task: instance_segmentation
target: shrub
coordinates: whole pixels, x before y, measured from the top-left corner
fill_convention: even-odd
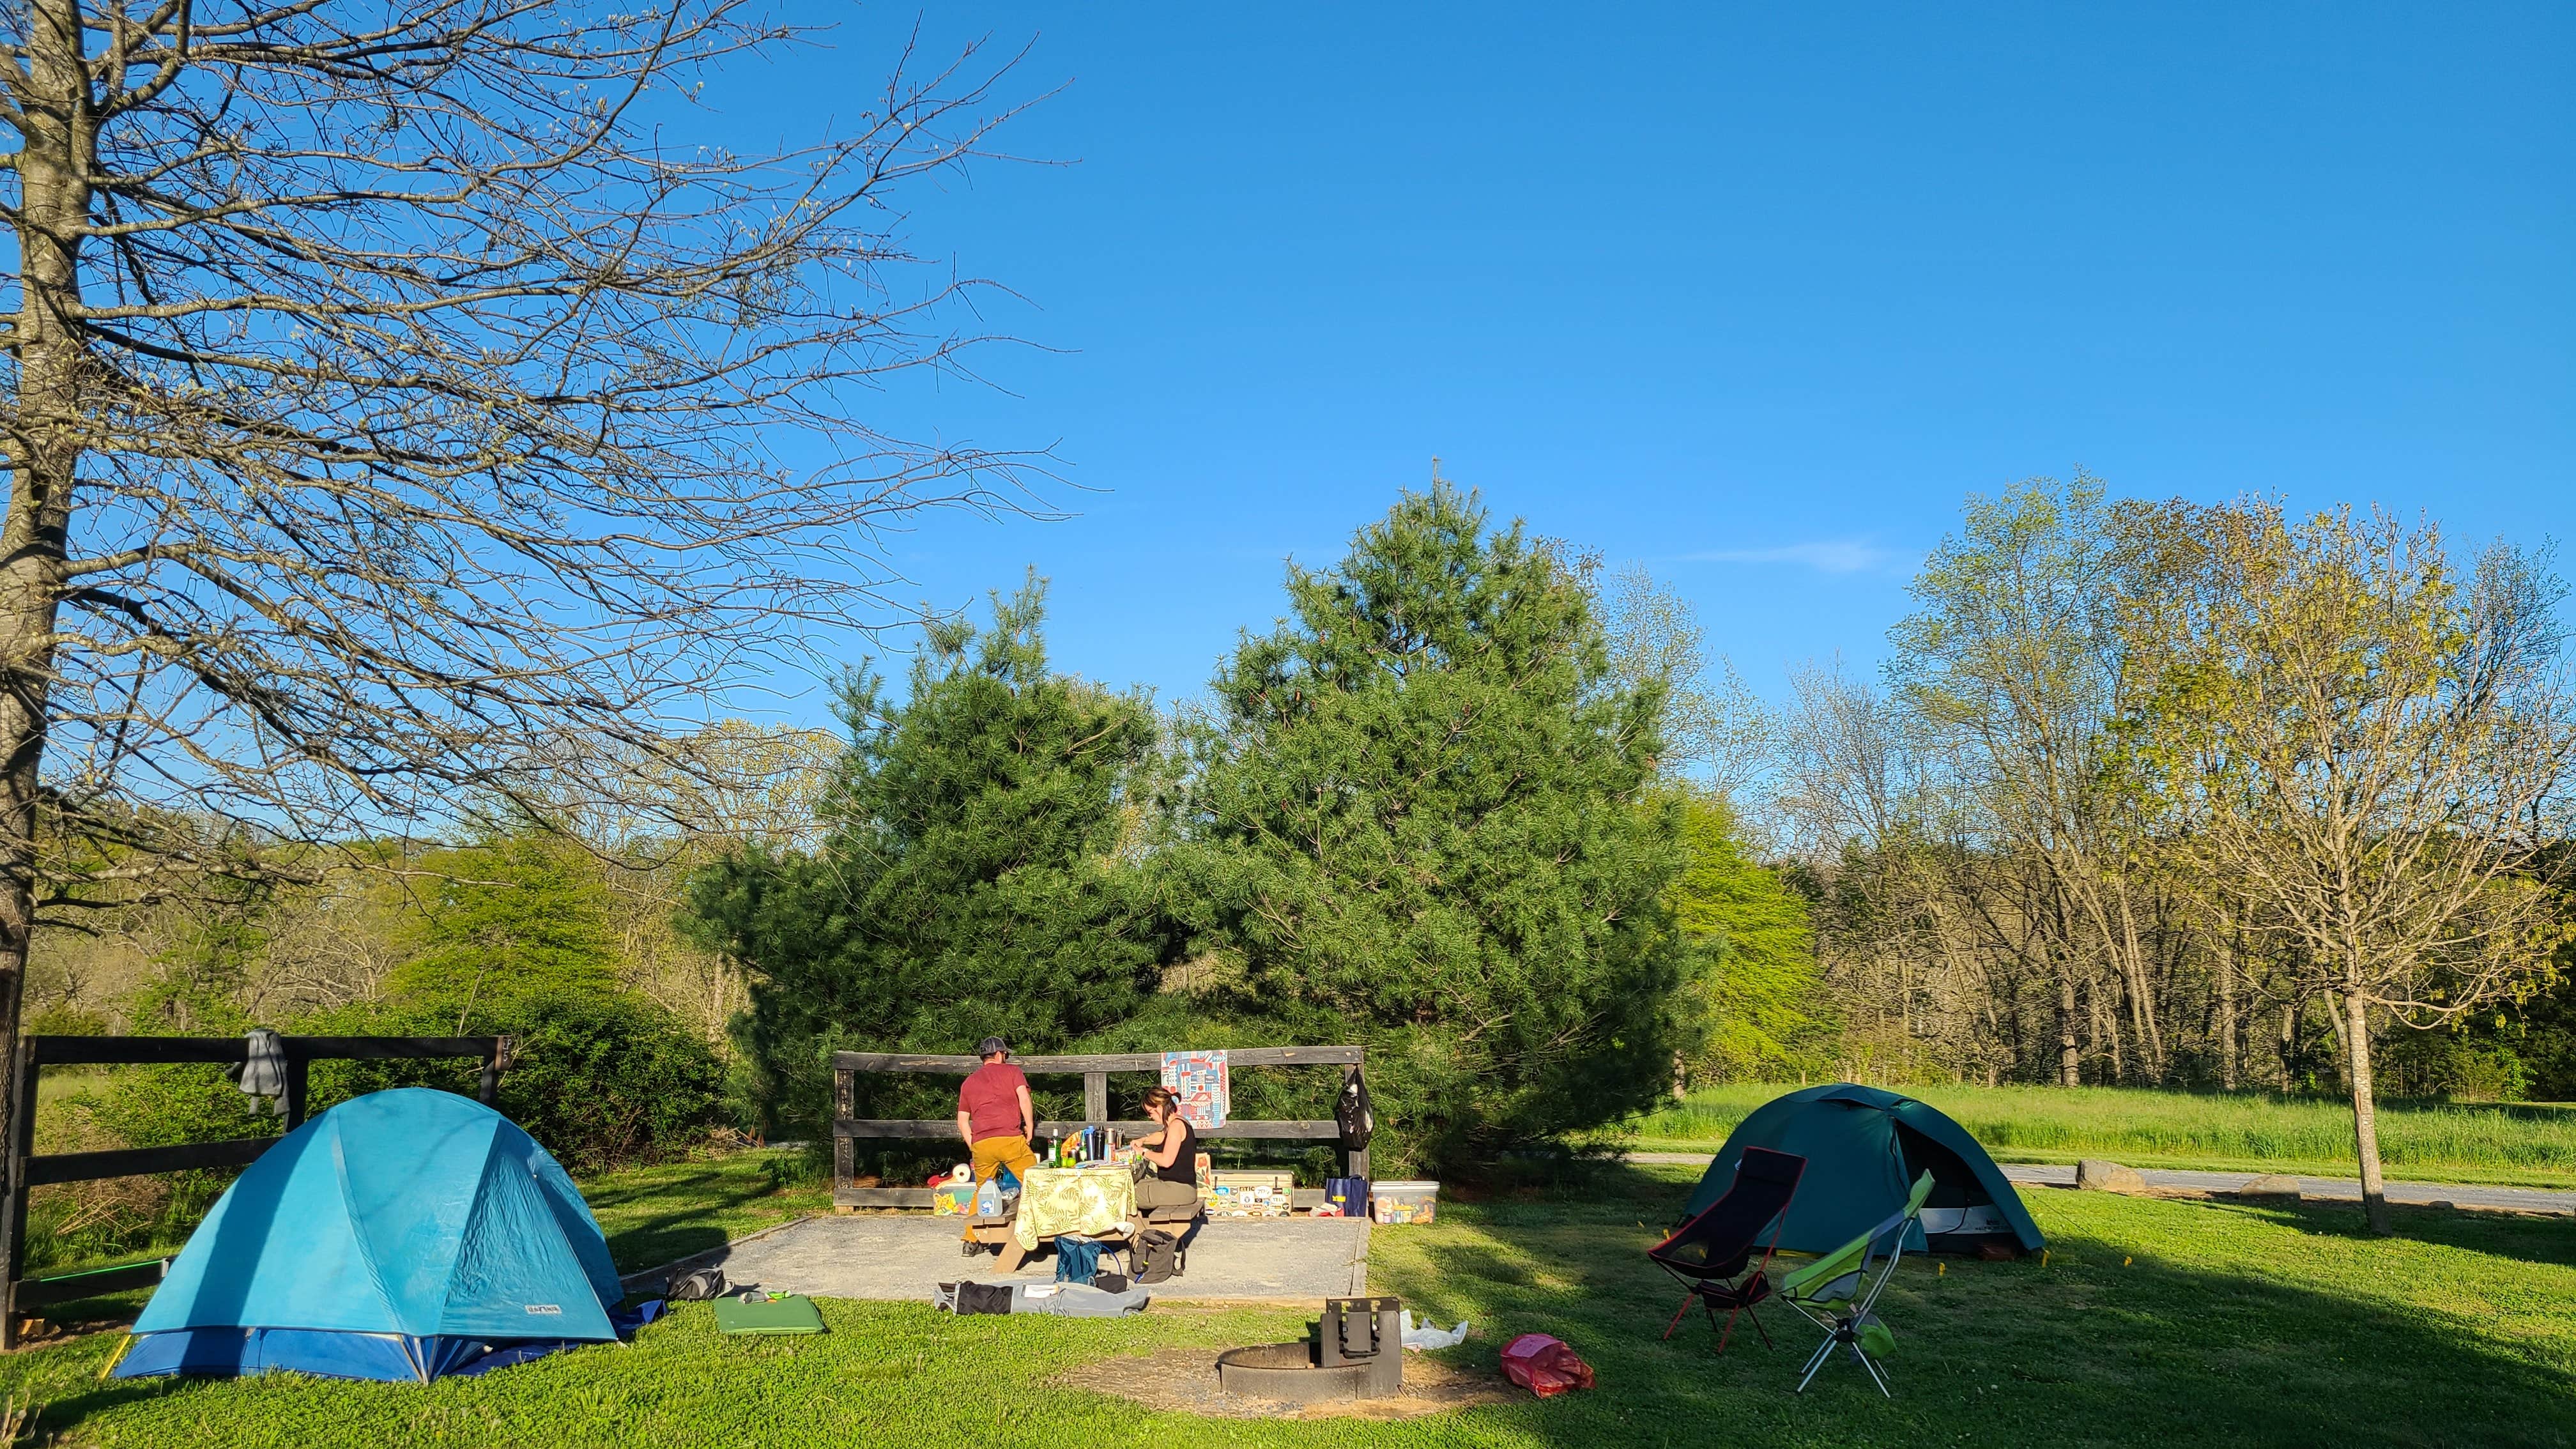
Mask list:
[[[37,1146],[47,1153],[107,1150],[276,1135],[279,1121],[208,1064],[118,1068],[111,1077],[40,1108]],[[177,1246],[237,1174],[225,1169],[47,1185],[31,1193],[26,1243],[27,1269],[39,1271],[85,1261]]]
[[[703,1143],[720,1116],[726,1069],[711,1047],[674,1014],[634,992],[514,995],[473,1023],[480,1033],[510,1035],[513,1051],[501,1083],[498,1107],[575,1173],[671,1159]],[[322,1063],[314,1068],[313,1103],[316,1109],[361,1093],[403,1085],[426,1085],[472,1094],[480,1065],[461,1058],[418,1062]],[[384,1035],[446,1035],[454,1031],[454,1015],[416,1007],[380,1012],[361,1025],[333,1024],[332,1029]]]

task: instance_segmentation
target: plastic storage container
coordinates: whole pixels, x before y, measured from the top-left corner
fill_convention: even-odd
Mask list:
[[[1379,1181],[1371,1184],[1369,1190],[1373,1219],[1380,1224],[1400,1224],[1427,1223],[1435,1220],[1438,1185],[1435,1181]]]

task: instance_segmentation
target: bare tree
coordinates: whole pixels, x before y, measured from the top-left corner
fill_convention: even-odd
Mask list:
[[[2196,554],[2208,588],[2132,599],[2127,631],[2159,682],[2134,721],[2138,738],[2174,795],[2176,849],[2195,861],[2208,890],[2234,898],[2238,923],[2280,937],[2298,987],[2328,995],[2340,1017],[2366,1211],[2374,1231],[2390,1231],[2376,1137],[2371,1049],[2373,1012],[2406,1026],[2429,1027],[2509,993],[2543,973],[2558,928],[2539,870],[2553,825],[2547,816],[2572,743],[2551,584],[2533,561],[2500,547],[2481,556],[2468,576],[2455,571],[2434,528],[2338,511],[2295,525],[2267,502],[2204,509],[2168,543]]]
[[[1668,689],[1664,731],[1672,773],[1697,776],[1739,803],[1765,782],[1772,762],[1773,724],[1770,714],[1726,657],[1708,655],[1705,630],[1690,602],[1639,565],[1630,565],[1612,574],[1602,607],[1615,672],[1624,679],[1660,681]]]
[[[31,930],[40,919],[185,888],[192,875],[260,868],[294,853],[226,848],[227,835],[321,843],[435,828],[465,801],[547,802],[522,774],[560,766],[527,741],[568,737],[654,752],[744,668],[797,649],[806,630],[870,616],[886,572],[873,542],[885,524],[931,505],[1018,508],[1025,458],[908,439],[864,423],[854,408],[891,374],[950,365],[977,334],[950,328],[966,281],[909,263],[894,202],[906,182],[983,153],[1000,73],[973,56],[919,75],[907,53],[881,91],[851,98],[849,129],[788,152],[746,155],[686,139],[717,66],[799,40],[735,0],[376,0],[14,0],[0,8],[0,123],[16,134],[0,187],[16,249],[0,380],[11,491],[0,541],[0,1038],[15,1036]]]
[[[2124,674],[2114,613],[2123,563],[2098,481],[2080,474],[2069,484],[2037,479],[1994,499],[1970,499],[1964,533],[1935,548],[1911,589],[1921,609],[1892,629],[1891,681],[1927,726],[1945,737],[1995,832],[1991,842],[2041,867],[2040,935],[2058,994],[2059,1080],[2067,1086],[2080,1082],[2078,987],[2089,957],[2107,963],[2124,988],[2131,1031],[2149,1081],[2162,1079],[2165,1050],[2135,907],[2136,861],[2118,793],[2108,786],[2103,764]]]

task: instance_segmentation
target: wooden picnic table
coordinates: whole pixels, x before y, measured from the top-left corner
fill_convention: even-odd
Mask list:
[[[1024,1176],[1016,1211],[1007,1217],[969,1219],[968,1230],[977,1242],[1000,1244],[999,1272],[1014,1273],[1041,1244],[1068,1233],[1106,1241],[1126,1242],[1134,1230],[1146,1224],[1184,1225],[1199,1214],[1198,1203],[1143,1212],[1136,1205],[1132,1172],[1124,1168],[1099,1167],[1084,1169],[1033,1169]]]

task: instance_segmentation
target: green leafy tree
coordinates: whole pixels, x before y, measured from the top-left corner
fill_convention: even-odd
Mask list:
[[[382,999],[329,1014],[335,1030],[401,1035],[498,1034],[513,1040],[497,1106],[575,1171],[667,1158],[701,1142],[720,1112],[725,1068],[710,1044],[675,1013],[623,984],[610,895],[601,864],[578,843],[530,829],[427,855],[420,864],[438,884],[422,905],[417,952],[389,975]],[[357,1093],[410,1084],[473,1092],[478,1069],[468,1061],[329,1064],[314,1074],[316,1108]]]
[[[1050,671],[1042,640],[1044,585],[1033,576],[1013,598],[995,597],[989,630],[954,621],[933,625],[902,703],[889,702],[880,676],[862,670],[845,681],[841,711],[853,738],[821,808],[826,836],[814,854],[751,849],[699,872],[688,899],[696,939],[740,962],[749,975],[751,1008],[739,1026],[763,1096],[780,1119],[809,1125],[829,1110],[827,1053],[840,1048],[960,1051],[996,1032],[1022,1050],[1054,1047],[1132,1016],[1156,989],[1171,933],[1135,861],[1157,731],[1148,702]]]
[[[618,992],[618,943],[612,930],[607,887],[579,844],[527,831],[499,836],[459,849],[433,852],[420,863],[437,885],[424,905],[419,952],[388,981],[392,992],[413,1008],[446,1010],[451,1033],[498,1029],[527,1000]]]
[[[1694,791],[1680,798],[1680,830],[1688,861],[1666,892],[1675,923],[1693,950],[1703,956],[1701,998],[1705,1005],[1704,1038],[1698,1059],[1704,1068],[1726,1077],[1747,1077],[1800,1064],[1805,1048],[1802,1038],[1816,1026],[1819,983],[1808,903],[1775,873],[1751,857],[1744,847],[1733,810],[1722,795]]]
[[[2268,500],[2246,500],[2200,510],[2174,540],[2207,583],[2198,594],[2129,600],[2122,623],[2153,687],[2123,726],[2144,777],[2161,787],[2175,845],[2205,889],[2231,895],[2280,952],[2301,994],[2327,997],[2339,1019],[2365,1213],[2374,1232],[2391,1233],[2376,1131],[2374,1032],[2392,1024],[2427,1030],[2524,996],[2546,981],[2564,926],[2544,875],[2556,866],[2543,832],[2575,750],[2555,612],[2562,590],[2540,560],[2496,544],[2459,568],[2433,525],[2341,509],[2296,520]]]
[[[635,991],[557,989],[515,992],[479,1009],[475,1029],[511,1037],[511,1061],[501,1080],[497,1107],[576,1173],[665,1160],[703,1144],[722,1112],[726,1067],[710,1043],[677,1014]],[[411,1062],[336,1062],[315,1065],[312,1103],[317,1110],[366,1092],[401,1086],[430,1086],[466,1094],[476,1091],[480,1065],[464,1058]],[[304,1024],[306,1030],[434,1036],[452,1031],[455,1019],[446,1000],[397,998],[323,1015]]]
[[[1288,572],[1293,618],[1267,637],[1246,638],[1214,682],[1215,707],[1198,735],[1200,774],[1187,825],[1198,847],[1180,855],[1212,954],[1226,962],[1210,984],[1211,1005],[1316,1042],[1360,1036],[1370,1048],[1383,1157],[1398,1167],[1464,1164],[1502,1148],[1610,1122],[1657,1096],[1684,1035],[1682,991],[1694,958],[1672,926],[1663,893],[1682,863],[1676,801],[1655,791],[1664,690],[1660,681],[1624,682],[1613,668],[1583,571],[1517,526],[1491,533],[1479,500],[1439,481],[1361,532],[1337,569]]]

